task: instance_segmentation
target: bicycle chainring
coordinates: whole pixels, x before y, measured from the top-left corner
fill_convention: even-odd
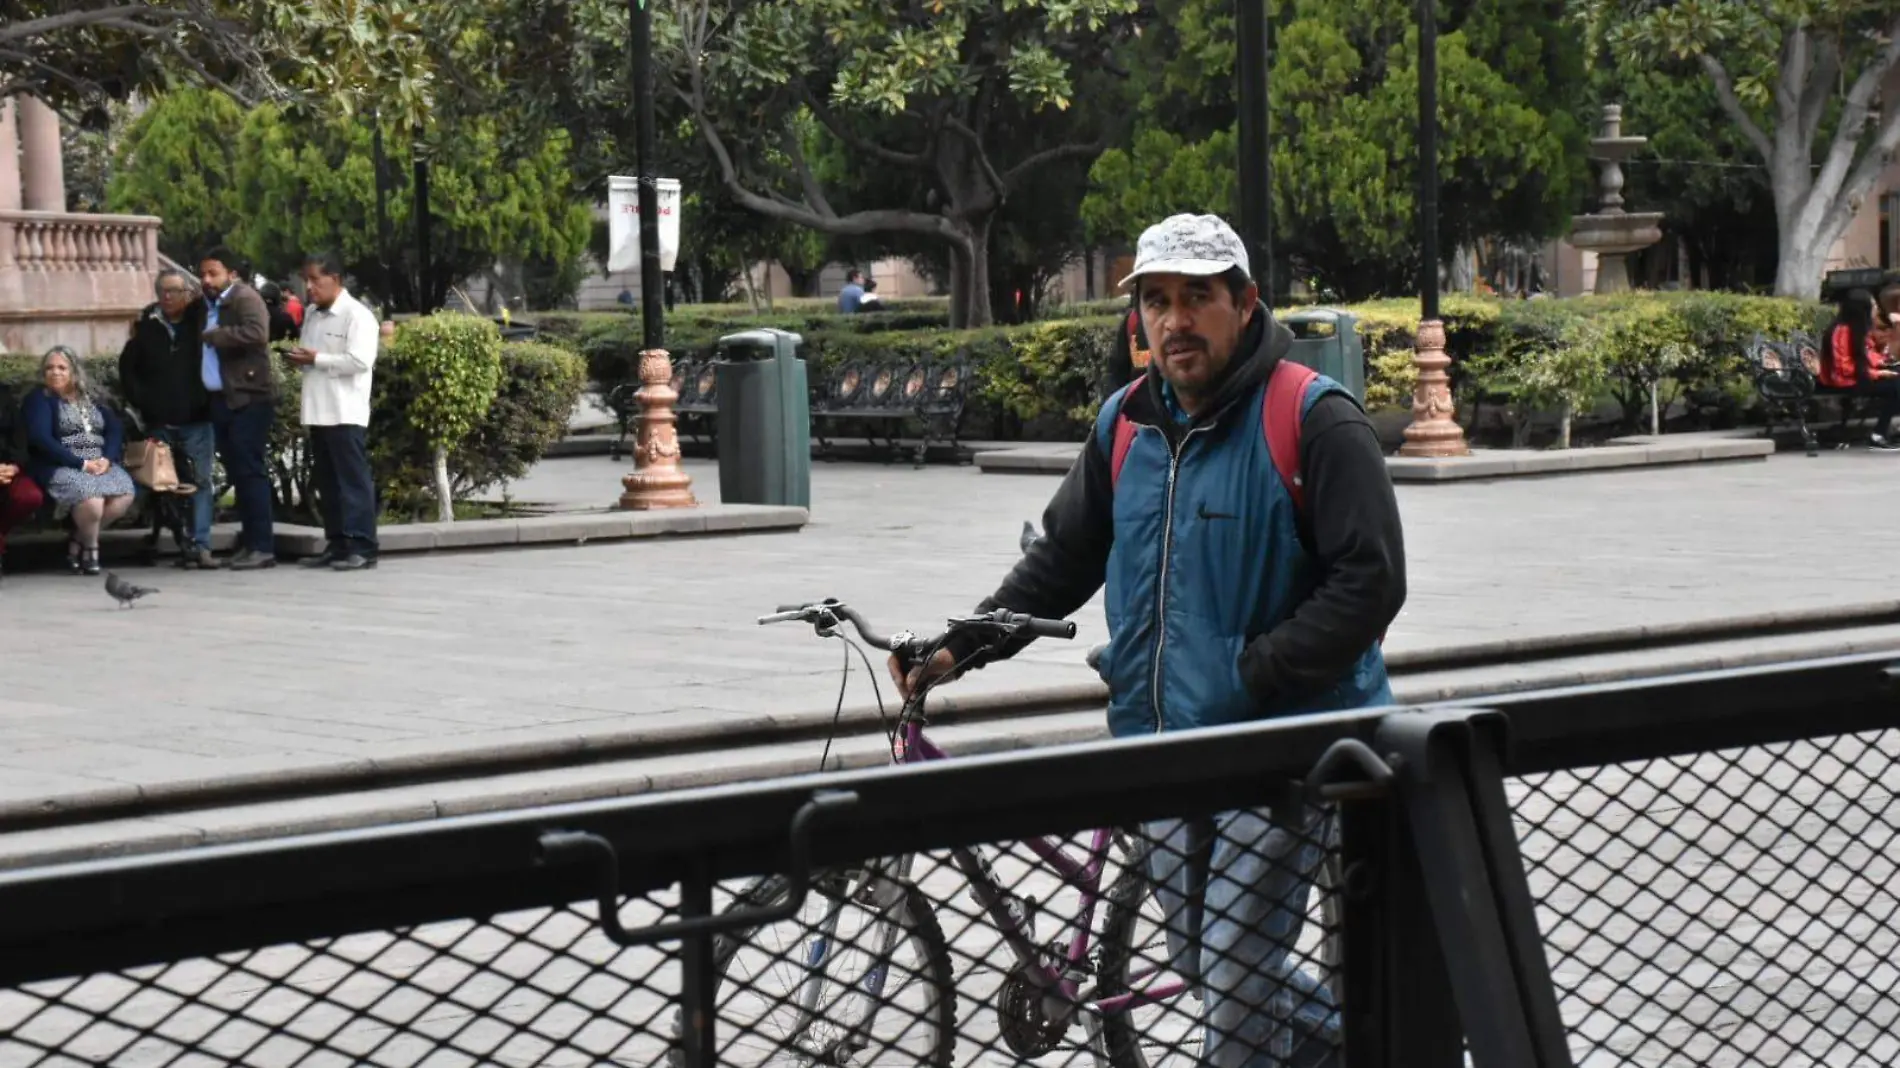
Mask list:
[[[1057,1048],[1074,1018],[1073,1014],[1061,1020],[1051,1020],[1045,1010],[1047,991],[1031,981],[1022,966],[1018,965],[1008,972],[999,990],[997,1013],[1001,1035],[1009,1049],[1019,1057],[1034,1058],[1048,1054]]]

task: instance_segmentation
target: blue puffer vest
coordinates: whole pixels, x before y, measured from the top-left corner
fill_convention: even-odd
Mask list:
[[[1276,716],[1382,705],[1392,701],[1384,660],[1377,644],[1367,649],[1347,675],[1325,690],[1260,703],[1250,694],[1239,673],[1239,655],[1248,641],[1273,630],[1309,596],[1316,582],[1314,563],[1301,543],[1295,507],[1270,458],[1262,424],[1265,377],[1230,399],[1217,417],[1186,428],[1176,456],[1159,426],[1141,424],[1126,454],[1113,498],[1114,540],[1107,567],[1106,612],[1112,638],[1098,669],[1111,690],[1109,726],[1116,737],[1219,725]],[[1095,445],[1109,455],[1123,398],[1120,394],[1104,405],[1095,425]],[[1321,375],[1307,388],[1302,412],[1327,392],[1344,391],[1338,383]]]

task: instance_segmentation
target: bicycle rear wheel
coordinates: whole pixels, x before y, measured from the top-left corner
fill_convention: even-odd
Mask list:
[[[930,903],[908,882],[861,869],[819,872],[798,915],[778,923],[737,930],[714,939],[717,1064],[739,1068],[762,1065],[926,1065],[948,1068],[955,1044],[955,1006],[947,944]],[[759,880],[731,902],[725,911],[768,908],[785,903],[791,887],[782,876]],[[681,1062],[677,1044],[670,1059]]]

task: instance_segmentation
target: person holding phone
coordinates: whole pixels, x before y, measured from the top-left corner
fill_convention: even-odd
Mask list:
[[[225,566],[237,572],[275,567],[273,508],[275,501],[269,470],[269,435],[275,419],[276,387],[271,354],[268,311],[259,293],[239,279],[242,261],[226,247],[215,247],[200,255],[199,269],[204,311],[200,376],[208,397],[216,446],[233,489],[241,525],[239,546]]]
[[[366,447],[372,378],[381,332],[374,313],[346,290],[340,258],[330,253],[306,257],[302,273],[309,300],[299,341],[286,358],[303,368],[301,419],[309,435],[317,491],[324,522],[327,547],[322,554],[304,561],[305,566],[355,572],[376,567],[378,554],[376,495]]]

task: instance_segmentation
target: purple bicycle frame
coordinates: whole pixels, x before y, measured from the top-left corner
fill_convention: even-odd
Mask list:
[[[1058,989],[1064,998],[1073,1002],[1081,991],[1078,982],[1069,976],[1077,973],[1088,952],[1090,934],[1096,909],[1102,898],[1101,882],[1113,836],[1111,828],[1094,829],[1088,851],[1081,861],[1070,855],[1059,840],[1045,837],[1027,839],[1023,842],[1067,884],[1077,890],[1081,899],[1080,915],[1070,921],[1065,967],[1058,968],[1039,961],[1030,963],[1040,972],[1044,987]],[[1093,1002],[1097,1011],[1105,1014],[1125,1011],[1139,1004],[1164,1000],[1180,994],[1188,985],[1180,979],[1133,991],[1134,983],[1161,970],[1157,967],[1145,967],[1126,976],[1131,991]],[[951,759],[950,755],[926,738],[921,723],[913,720],[905,723],[891,753],[897,765]],[[1012,923],[1017,934],[1026,938],[1028,933]]]

